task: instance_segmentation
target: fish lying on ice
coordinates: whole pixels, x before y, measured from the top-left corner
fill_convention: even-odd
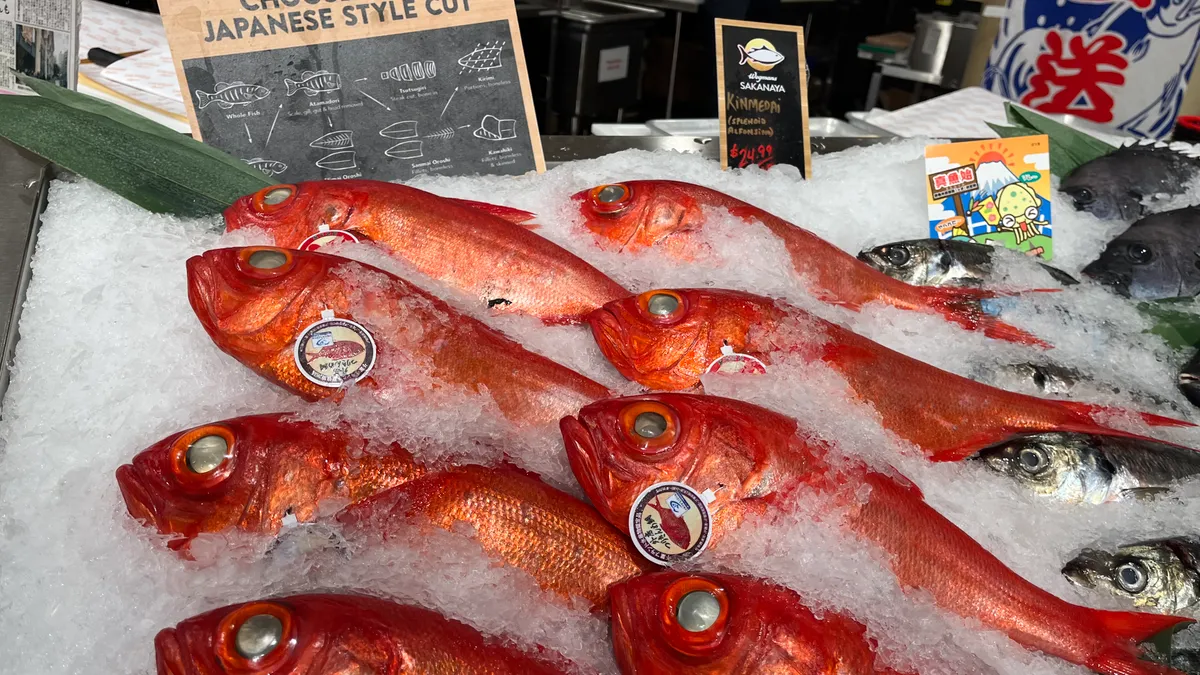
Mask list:
[[[429,474],[347,508],[337,516],[348,539],[362,533],[380,533],[384,537],[401,522],[427,523],[451,531],[461,531],[465,524],[487,554],[528,573],[542,588],[568,599],[581,597],[593,607],[602,609],[608,605],[608,586],[647,571],[654,566],[635,551],[628,538],[612,527],[589,505],[542,482],[537,476],[512,467],[488,467],[468,465]]]
[[[757,675],[765,672],[780,675],[899,675],[876,664],[876,653],[864,627],[849,617],[823,610],[819,618],[794,591],[764,580],[734,575],[664,571],[623,581],[611,587],[613,651],[623,675],[669,675],[688,672],[698,675]]]
[[[996,472],[1014,479],[1018,484],[1038,494],[1063,501],[1097,504],[1153,496],[1171,491],[1200,477],[1200,453],[1188,448],[1146,438],[1062,432],[1022,435],[981,451],[976,457]]]
[[[601,401],[584,407],[577,416],[564,418],[560,424],[572,469],[590,500],[610,523],[627,531],[635,499],[651,486],[668,481],[681,482],[705,498],[710,519],[708,550],[720,548],[721,539],[750,515],[768,516],[783,508],[789,495],[805,494],[839,517],[842,529],[880,548],[902,587],[927,594],[941,608],[1003,632],[1022,645],[1110,675],[1129,675],[1174,672],[1142,661],[1134,644],[1191,621],[1182,617],[1096,610],[1070,604],[1024,580],[925,502],[919,489],[902,477],[874,472],[850,459],[830,455],[830,448],[792,419],[749,403],[716,397],[686,394],[658,394]]]
[[[233,532],[258,535],[276,535],[287,522],[306,523],[316,518],[321,500],[339,500],[352,503],[421,475],[424,471],[409,452],[397,444],[370,443],[347,428],[321,429],[308,422],[288,421],[289,413],[234,418],[197,427],[171,435],[144,450],[115,472],[129,515],[171,537],[167,545],[187,555],[190,544],[199,534]]]
[[[976,289],[914,286],[889,277],[806,230],[747,203],[706,187],[675,181],[650,180],[604,185],[573,195],[587,226],[596,236],[597,244],[607,249],[633,252],[653,246],[685,260],[701,253],[706,245],[702,233],[706,221],[705,208],[722,208],[747,221],[760,223],[785,244],[795,269],[819,300],[856,310],[876,300],[902,309],[938,314],[967,329],[981,330],[989,336],[1011,341],[1040,344],[1036,338],[985,313],[980,302],[992,294]]]
[[[351,232],[380,246],[428,276],[479,299],[481,308],[527,313],[551,322],[576,322],[593,309],[627,294],[618,284],[580,258],[513,222],[531,217],[529,213],[500,206],[444,198],[406,186],[371,180],[332,180],[273,186],[238,200],[224,213],[228,231],[257,227],[271,232],[278,246],[296,248],[321,231],[320,227]]]
[[[863,262],[895,279],[917,286],[964,287],[977,287],[993,282],[994,265],[993,260],[998,247],[953,239],[917,239],[890,243],[861,251],[857,257]],[[1077,280],[1059,269],[1042,263],[1038,263],[1051,278],[1046,281],[1064,285],[1078,284]],[[1003,249],[1000,255],[1005,255],[1008,249]],[[1015,257],[1021,254],[1011,252]]]
[[[1200,176],[1200,160],[1195,157],[1196,149],[1186,144],[1168,145],[1164,143],[1144,142],[1120,148],[1111,153],[1081,165],[1062,181],[1060,189],[1070,197],[1075,209],[1089,212],[1101,219],[1133,222],[1148,213],[1144,202],[1180,195],[1186,192],[1188,184]]]
[[[195,90],[199,110],[215,103],[219,108],[229,109],[236,105],[247,105],[267,97],[272,92],[261,85],[252,85],[238,81],[230,83],[219,82],[215,85],[215,89],[213,93]]]
[[[1190,207],[1145,216],[1110,242],[1098,258],[1083,269],[1083,274],[1104,284],[1120,295],[1142,300],[1150,300],[1194,296],[1200,293],[1200,267],[1196,266],[1200,258],[1200,207]]]
[[[507,419],[517,424],[549,423],[609,393],[603,386],[547,358],[531,352],[481,322],[463,314],[408,282],[371,266],[326,254],[266,247],[213,249],[187,261],[189,301],[198,319],[217,347],[265,378],[311,401],[339,394],[341,388],[356,383],[376,390],[412,386],[416,378],[429,378],[419,395],[432,395],[449,388],[470,396],[486,395]],[[348,359],[309,358],[309,347],[351,339],[368,348]]]
[[[1062,568],[1063,575],[1071,582],[1081,587],[1103,592],[1121,599],[1131,606],[1151,611],[1174,614],[1183,613],[1194,615],[1200,612],[1200,539],[1191,536],[1151,540],[1120,546],[1111,552],[1098,549],[1085,549]]]
[[[843,375],[854,397],[876,410],[884,427],[922,449],[929,458],[938,461],[962,460],[982,449],[1025,433],[1060,431],[1119,436],[1129,436],[1094,422],[1091,415],[1112,409],[1078,402],[1044,399],[994,388],[936,368],[887,348],[835,324],[772,299],[736,291],[710,289],[655,290],[611,303],[588,316],[595,339],[605,357],[627,378],[657,390],[679,390],[697,386],[706,372],[723,372],[725,360],[754,358],[764,370],[777,358],[823,363]],[[1193,426],[1189,423],[1148,413],[1139,413],[1149,425]]]
[[[524,649],[506,640],[481,634],[474,628],[421,607],[404,605],[363,595],[311,594],[267,599],[223,607],[192,617],[159,632],[154,641],[158,675],[194,675],[224,673],[271,673],[293,675],[345,675],[349,674],[398,675],[406,673],[453,673],[457,675],[561,675],[576,669],[567,659],[544,648]]]

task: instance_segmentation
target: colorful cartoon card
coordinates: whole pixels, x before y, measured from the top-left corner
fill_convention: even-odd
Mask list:
[[[927,194],[931,238],[970,241],[1015,249],[1050,260],[1053,254],[1052,239],[1048,136],[1039,136],[975,141],[926,147]]]

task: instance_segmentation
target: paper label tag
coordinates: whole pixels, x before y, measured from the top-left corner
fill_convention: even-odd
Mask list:
[[[705,373],[738,374],[765,374],[767,370],[766,364],[760,360],[750,355],[735,352],[732,346],[726,345],[721,348],[722,355],[713,361],[706,369]]]
[[[649,487],[638,496],[629,514],[629,531],[635,546],[642,555],[658,565],[669,566],[692,559],[704,551],[711,537],[711,515],[707,505],[709,500],[685,484],[676,482],[662,482]]]
[[[305,328],[295,343],[294,352],[295,361],[302,375],[307,379],[321,386],[335,388],[359,381],[369,373],[376,361],[376,345],[369,331],[361,325],[349,320],[335,318],[331,312],[322,312],[323,318]]]
[[[352,232],[348,230],[337,230],[323,229],[300,243],[300,251],[318,251],[328,246],[332,246],[335,244],[357,244],[359,240],[357,236]]]

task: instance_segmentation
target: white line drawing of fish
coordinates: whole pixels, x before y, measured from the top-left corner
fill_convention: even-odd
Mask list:
[[[339,130],[330,132],[311,142],[309,147],[331,150],[340,150],[354,148],[353,137],[353,131],[347,130]]]
[[[399,140],[400,139],[416,138],[418,136],[417,127],[418,122],[409,120],[393,123],[378,132],[380,136],[387,138]]]
[[[431,134],[424,136],[427,139],[445,139],[453,137],[457,131],[452,127],[447,127]]]
[[[501,56],[502,50],[506,43],[505,41],[477,44],[474,50],[458,59],[458,64],[463,67],[463,72],[469,71],[480,71],[498,68],[502,66]]]
[[[416,159],[423,156],[423,142],[419,140],[411,140],[399,143],[386,150],[384,154],[390,157],[398,159]]]
[[[247,105],[267,97],[272,91],[258,84],[253,85],[238,81],[230,83],[218,82],[214,88],[214,92],[210,93],[199,90],[194,91],[198,104],[198,109],[203,109],[213,103],[223,109],[228,109],[236,105]]]
[[[784,61],[784,55],[772,49],[764,47],[756,47],[747,51],[743,45],[739,44],[738,47],[740,58],[739,65],[743,65],[749,62],[753,62],[766,66],[772,66]]]
[[[278,175],[287,170],[287,165],[280,161],[261,158],[253,158],[255,159],[244,160],[247,164],[261,171],[267,175]]]
[[[480,126],[473,131],[473,135],[477,138],[492,141],[499,141],[510,140],[516,138],[516,119],[500,119],[492,115],[488,114],[481,121]]]
[[[299,81],[285,78],[284,83],[287,89],[286,96],[292,96],[302,91],[309,96],[315,96],[320,93],[336,91],[341,89],[341,76],[337,73],[321,70],[323,71],[304,71],[300,76]]]
[[[337,171],[349,170],[356,168],[356,152],[349,150],[344,150],[329,154],[315,162],[316,166],[326,170]]]

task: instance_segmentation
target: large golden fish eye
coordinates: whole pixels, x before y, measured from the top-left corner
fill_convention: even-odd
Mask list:
[[[211,472],[227,459],[229,444],[222,435],[212,434],[202,437],[191,443],[185,452],[185,459],[187,467],[193,472],[199,474],[206,474]]]
[[[223,618],[217,628],[215,648],[219,659],[227,672],[267,672],[283,664],[295,643],[293,620],[287,609],[272,602],[254,602],[237,608]]]
[[[685,576],[671,583],[665,590],[660,599],[659,613],[667,639],[674,648],[688,654],[701,655],[719,646],[724,636],[729,619],[730,601],[724,588],[708,578],[696,576]]]
[[[236,631],[234,645],[238,653],[246,659],[255,660],[267,655],[278,646],[283,636],[283,622],[277,617],[270,614],[258,614],[246,619]]]
[[[293,252],[285,249],[270,247],[250,247],[239,250],[238,254],[239,262],[238,267],[244,273],[252,277],[261,278],[272,278],[281,276],[291,271],[294,261]]]
[[[632,191],[626,184],[608,184],[593,188],[590,193],[591,202],[596,211],[605,214],[615,214],[625,209],[631,201]]]
[[[282,184],[264,188],[253,195],[250,200],[253,208],[260,213],[269,213],[285,206],[297,194],[297,187],[289,184]]]
[[[204,492],[220,484],[233,472],[235,440],[232,430],[220,425],[206,425],[185,432],[173,441],[168,452],[170,467],[182,490],[186,492]]]
[[[643,438],[650,439],[656,438],[662,435],[667,429],[668,424],[666,418],[658,412],[648,411],[638,414],[635,418],[633,426],[634,433]]]
[[[619,423],[626,435],[638,451],[650,454],[656,453],[671,445],[676,438],[679,426],[675,415],[669,407],[655,401],[639,401],[626,406],[619,414]]]
[[[257,269],[275,269],[285,265],[288,261],[288,256],[279,250],[263,249],[252,252],[248,258],[248,263],[253,267]]]
[[[682,316],[685,309],[683,297],[678,293],[668,290],[656,290],[642,294],[638,299],[638,303],[642,309],[651,318],[657,321],[663,320],[670,321],[676,320]]]
[[[721,611],[721,605],[715,594],[708,590],[702,589],[689,592],[678,601],[675,611],[677,624],[686,631],[695,633],[710,629],[719,619]]]

